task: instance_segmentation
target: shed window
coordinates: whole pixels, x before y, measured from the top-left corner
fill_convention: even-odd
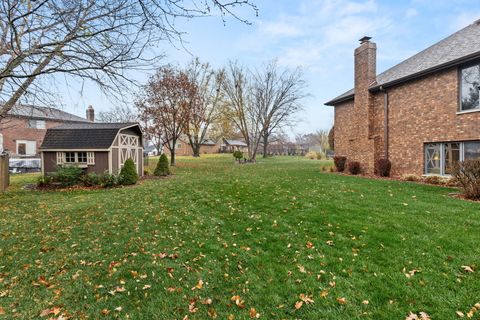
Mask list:
[[[64,155],[65,163],[73,163],[86,164],[90,162],[90,164],[94,164],[93,155],[90,155],[91,159],[89,162],[88,159],[87,152],[65,152]]]
[[[65,162],[68,163],[73,163],[77,162],[75,160],[75,152],[66,152],[65,155]]]
[[[77,155],[77,162],[80,163],[87,163],[87,152],[78,152]]]
[[[461,82],[460,86],[461,96],[460,111],[466,111],[471,110],[480,109],[479,95],[480,89],[480,64],[468,67],[461,70]]]

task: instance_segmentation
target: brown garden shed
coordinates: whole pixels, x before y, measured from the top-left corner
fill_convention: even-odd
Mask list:
[[[93,172],[99,174],[106,172],[115,174],[118,173],[127,159],[131,158],[135,163],[139,176],[143,176],[143,136],[141,128],[137,123],[77,123],[62,125],[54,128],[48,129],[40,149],[42,162],[42,174],[47,174],[56,171],[58,166],[73,165],[81,167],[85,169],[87,173]]]

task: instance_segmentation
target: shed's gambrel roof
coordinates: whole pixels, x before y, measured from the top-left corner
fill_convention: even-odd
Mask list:
[[[370,86],[370,90],[374,91],[379,89],[381,86],[386,87],[410,80],[444,69],[473,60],[480,58],[480,19],[472,24],[431,46],[378,75],[375,83]],[[352,89],[326,103],[326,105],[334,105],[344,101],[351,100],[354,96],[354,89]]]
[[[136,127],[140,133],[141,131],[137,123],[71,123],[48,129],[40,149],[42,150],[69,149],[81,150],[104,149],[108,149],[112,145],[117,134],[121,130],[134,127]]]

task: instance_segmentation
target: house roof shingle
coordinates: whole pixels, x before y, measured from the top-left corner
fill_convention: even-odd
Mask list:
[[[232,146],[242,146],[246,147],[248,145],[244,142],[239,140],[230,140],[224,139],[225,144]]]
[[[411,57],[378,75],[375,83],[370,86],[370,90],[374,91],[379,89],[381,86],[385,87],[390,86],[422,76],[436,71],[450,67],[476,59],[480,57],[480,20],[477,21]],[[328,105],[333,105],[350,99],[354,97],[354,88],[325,103]]]
[[[48,129],[40,149],[44,150],[53,149],[74,149],[78,150],[107,149],[111,146],[119,130],[131,127],[137,125],[136,123],[69,123],[54,128]]]
[[[78,116],[68,113],[58,109],[49,107],[44,107],[29,105],[15,105],[8,113],[8,115],[18,117],[25,117],[33,119],[56,120],[60,121],[71,122],[86,122],[87,120]]]

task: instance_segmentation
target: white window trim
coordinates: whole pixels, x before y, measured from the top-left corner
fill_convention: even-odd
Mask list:
[[[462,99],[463,89],[462,80],[463,70],[473,67],[478,66],[480,66],[480,63],[475,63],[473,64],[464,66],[460,68],[459,69],[459,84],[458,82],[459,90],[459,109],[457,113],[457,114],[461,114],[475,112],[479,112],[480,110],[480,100],[477,107],[472,109],[467,110],[463,110]]]
[[[35,140],[16,140],[16,154],[19,154],[19,144],[25,144],[25,154],[26,156],[31,155],[36,155],[37,153],[37,144]],[[33,153],[29,153],[29,143],[31,147],[33,144]]]
[[[81,151],[68,151],[64,152],[56,152],[57,165],[88,165],[95,165],[95,153],[93,152]],[[66,159],[66,153],[74,153],[75,162],[67,162]],[[81,153],[86,153],[86,162],[79,162],[78,159],[79,159],[78,154]]]
[[[456,112],[457,115],[466,114],[480,112],[480,108],[476,108],[478,109],[465,110]]]

